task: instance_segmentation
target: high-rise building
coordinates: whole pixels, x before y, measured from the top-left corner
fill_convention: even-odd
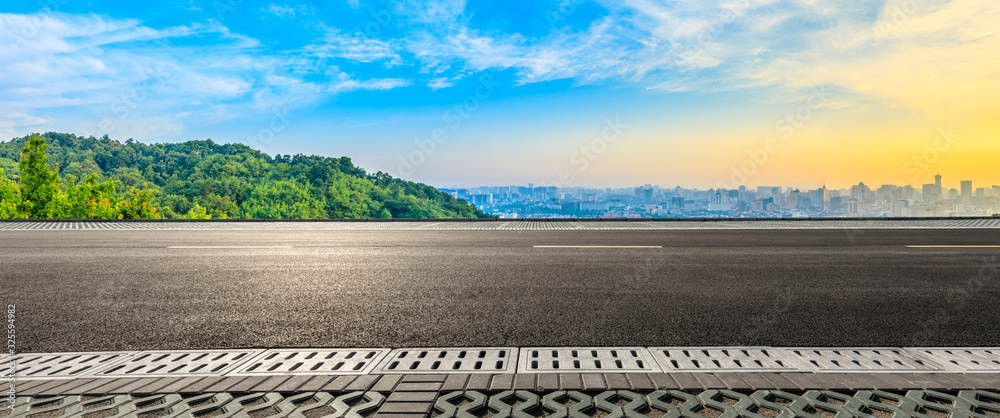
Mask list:
[[[973,193],[972,181],[961,181],[961,197],[964,199],[971,198]]]
[[[942,177],[939,173],[935,175],[935,183],[937,191],[937,196],[942,196],[943,189],[942,188]]]
[[[924,184],[922,189],[923,197],[923,201],[928,204],[937,203],[940,198],[938,186],[935,184]]]

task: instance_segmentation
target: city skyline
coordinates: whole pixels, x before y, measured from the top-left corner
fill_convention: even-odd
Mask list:
[[[781,186],[768,186],[700,189],[677,186],[671,187],[649,184],[632,188],[608,188],[562,187],[530,184],[526,186],[482,186],[475,188],[440,189],[457,198],[463,198],[478,208],[501,218],[619,217],[762,217],[766,218],[846,216],[850,217],[991,216],[1000,213],[1000,184],[981,186],[969,180],[960,180],[958,188],[947,188],[942,175],[936,174],[934,182],[915,187],[911,185],[867,185],[863,182],[844,188],[829,188],[825,185],[816,189]]]
[[[863,178],[875,184],[927,184],[938,170],[980,183],[992,182],[1000,146],[1000,126],[993,103],[1000,92],[1000,71],[993,52],[1000,49],[1000,4],[988,0],[800,2],[721,1],[553,0],[515,4],[493,0],[347,1],[315,5],[281,1],[221,0],[209,4],[172,0],[155,9],[120,0],[62,1],[6,3],[0,7],[0,55],[6,64],[0,71],[0,138],[5,140],[35,132],[54,131],[153,142],[175,142],[197,139],[244,143],[268,153],[348,156],[363,168],[438,186],[553,182],[618,187],[664,179],[702,189],[726,184],[851,184]]]

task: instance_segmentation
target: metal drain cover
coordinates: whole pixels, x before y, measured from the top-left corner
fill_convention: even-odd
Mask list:
[[[324,349],[322,350],[267,350],[241,366],[231,374],[236,375],[288,375],[311,374],[369,374],[377,364],[390,350],[386,349],[350,349],[334,350]]]
[[[661,370],[646,349],[637,347],[625,347],[621,348],[522,348],[518,368],[519,373],[567,373],[574,372],[578,373],[595,372],[621,373],[638,372],[660,372]]]
[[[896,348],[788,348],[783,351],[810,370],[816,372],[925,372],[944,371],[941,367],[931,362],[914,355],[910,355],[902,349]]]
[[[797,363],[789,359],[779,350],[773,348],[763,347],[661,347],[649,349],[664,371],[705,372],[769,372],[796,371],[801,368]]]
[[[217,376],[227,373],[253,358],[261,350],[197,350],[195,351],[145,351],[102,371],[95,373],[95,377],[165,377],[188,376]]]
[[[379,365],[374,373],[391,374],[397,373],[402,374],[420,373],[427,374],[460,373],[514,373],[512,364],[516,364],[517,348],[448,348],[444,349],[395,349]]]
[[[910,348],[908,351],[914,352],[923,357],[940,364],[950,371],[965,373],[976,372],[986,372],[995,373],[1000,372],[1000,348]]]
[[[4,359],[4,363],[14,360],[17,365],[17,376],[18,380],[47,379],[74,378],[91,374],[102,369],[106,369],[109,365],[119,362],[135,353],[129,352],[104,352],[102,353],[65,353],[43,354],[17,354],[12,357],[8,356]]]

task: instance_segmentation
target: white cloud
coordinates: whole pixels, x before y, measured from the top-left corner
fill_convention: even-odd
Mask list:
[[[283,20],[286,18],[294,18],[296,14],[296,9],[286,6],[282,6],[276,5],[272,3],[267,9],[264,9],[264,11],[272,14],[278,17]]]

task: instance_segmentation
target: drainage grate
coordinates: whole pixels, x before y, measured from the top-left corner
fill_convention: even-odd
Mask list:
[[[395,349],[381,363],[374,373],[392,374],[397,373],[423,373],[428,374],[439,373],[515,373],[510,366],[516,362],[517,348],[449,348],[447,349]]]
[[[199,350],[197,351],[146,351],[138,354],[105,370],[95,373],[95,377],[166,377],[189,376],[216,376],[224,374],[232,370],[253,358],[261,350]]]
[[[662,347],[649,349],[664,371],[705,372],[715,372],[719,371],[736,372],[744,371],[753,372],[788,371],[796,371],[800,369],[799,365],[782,354],[780,350],[764,347],[731,348],[727,347],[695,347],[689,348]]]
[[[967,372],[988,372],[995,373],[1000,372],[1000,348],[912,348],[907,350],[913,352],[923,357],[935,362],[943,365],[949,371],[966,373]]]
[[[625,347],[622,348],[522,348],[518,367],[518,371],[522,373],[614,372],[658,372],[662,371],[645,348]]]
[[[235,370],[234,375],[287,375],[310,374],[368,374],[389,351],[389,349],[353,349],[331,350],[268,350]]]
[[[941,367],[931,362],[923,360],[916,356],[907,354],[903,349],[892,348],[878,349],[859,349],[845,348],[841,349],[823,348],[791,348],[783,350],[787,355],[797,360],[806,367],[816,372],[852,372],[856,371],[875,372],[920,372],[943,371]]]
[[[4,359],[5,363],[12,360],[16,361],[17,376],[19,380],[73,378],[91,374],[132,355],[130,352],[106,352],[104,353],[66,353],[44,354],[20,354]]]

